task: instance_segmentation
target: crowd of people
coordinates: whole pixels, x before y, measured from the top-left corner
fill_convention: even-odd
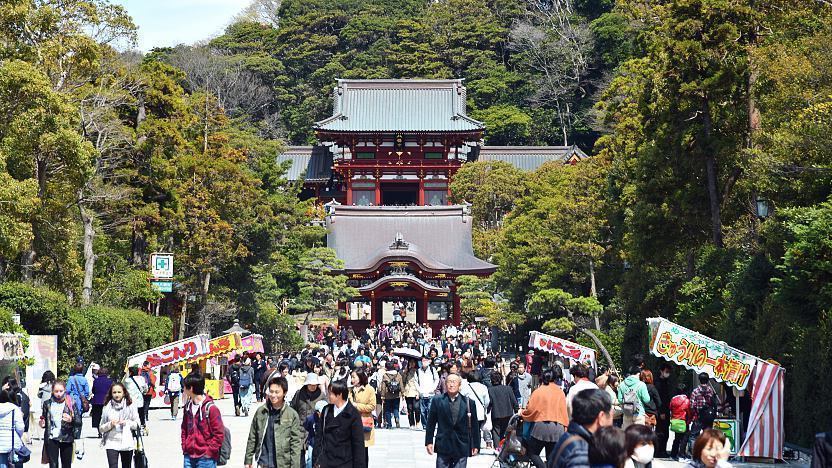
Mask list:
[[[525,459],[537,468],[596,467],[646,467],[657,457],[665,457],[670,433],[675,433],[670,458],[685,459],[691,468],[726,466],[728,448],[724,434],[711,428],[719,401],[705,374],[699,376],[700,385],[688,393],[684,387],[670,388],[670,365],[659,366],[656,379],[638,355],[623,379],[607,369],[556,360],[537,350],[509,357],[493,351],[488,330],[474,326],[444,327],[435,336],[429,326],[402,322],[374,327],[357,334],[351,328],[319,327],[309,329],[311,345],[300,351],[271,356],[243,354],[229,363],[223,374],[232,389],[236,417],[252,416],[243,459],[246,468],[293,468],[366,467],[378,430],[423,430],[426,453],[436,456],[437,468],[465,468],[469,457],[490,451],[508,466]],[[65,382],[46,372],[38,391],[45,448],[43,456],[51,467],[72,467],[73,441],[80,436],[84,413],[90,412],[92,426],[98,429],[110,468],[130,467],[137,441],[147,432],[149,400],[157,388],[165,391],[173,420],[182,405],[181,442],[185,468],[213,468],[227,460],[232,446],[219,409],[206,391],[206,377],[195,367],[184,377],[176,367],[162,375],[160,383],[146,365],[129,369],[125,378],[113,381],[107,368],[85,374],[80,363]],[[4,432],[23,435],[24,403],[17,383],[11,380],[0,390],[0,468],[18,465],[4,463],[3,449],[8,441],[11,454],[20,446],[19,439],[7,441]]]

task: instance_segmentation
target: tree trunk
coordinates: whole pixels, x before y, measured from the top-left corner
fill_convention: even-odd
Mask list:
[[[595,344],[601,351],[610,368],[612,373],[618,374],[615,364],[611,358],[607,350],[595,334],[591,331],[587,329],[582,328],[581,331],[585,334],[590,337]]]
[[[589,261],[590,285],[590,296],[597,299],[597,294],[595,272],[594,265],[594,261],[590,256]],[[599,331],[601,330],[600,323],[600,319],[598,314],[594,314],[595,329]]]
[[[203,273],[202,282],[202,292],[201,290],[202,298],[202,305],[207,304],[208,300],[208,293],[211,280],[211,273],[212,272],[208,271]]]
[[[95,232],[93,224],[93,216],[83,206],[82,202],[78,202],[78,207],[83,227],[83,242],[84,270],[82,288],[82,296],[81,301],[82,305],[89,305],[91,302],[96,255],[94,253],[93,245],[95,236]]]
[[[723,248],[723,236],[721,226],[721,210],[718,190],[717,187],[717,175],[716,160],[711,143],[712,133],[712,125],[709,98],[708,100],[707,95],[703,100],[703,134],[704,140],[701,145],[705,153],[705,159],[707,183],[711,220],[712,239],[715,246],[719,248]]]
[[[208,97],[207,92],[205,98],[204,113],[204,117],[203,140],[203,154],[207,154],[208,144],[209,123],[208,112]]]
[[[34,271],[34,264],[36,256],[36,253],[33,247],[24,251],[21,255],[21,277],[23,282],[30,283],[33,281]]]
[[[180,315],[179,326],[178,340],[184,339],[186,323],[187,312],[188,298],[188,292],[183,290],[183,303]]]
[[[133,266],[142,266],[144,262],[146,243],[143,233],[139,232],[135,227],[133,229],[131,243],[131,257]]]

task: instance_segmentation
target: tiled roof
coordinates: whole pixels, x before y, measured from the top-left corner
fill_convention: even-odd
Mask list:
[[[497,266],[474,257],[472,245],[471,218],[466,206],[398,207],[376,206],[366,207],[334,205],[326,220],[328,231],[327,246],[335,249],[338,257],[344,261],[346,270],[359,271],[369,271],[377,267],[380,262],[386,260],[408,260],[416,262],[422,269],[455,273],[492,273]]]
[[[527,171],[534,171],[546,162],[553,161],[558,161],[567,162],[574,156],[581,160],[587,158],[587,155],[579,148],[575,145],[570,146],[544,146],[540,147],[528,146],[482,146],[476,160],[481,161],[503,161],[508,162],[519,169]]]
[[[484,127],[482,123],[466,116],[466,91],[461,80],[419,80],[415,79],[397,80],[353,80],[339,79],[333,98],[333,116],[316,123],[313,127],[317,130],[339,132],[459,132],[482,131]]]
[[[292,146],[277,157],[278,164],[288,161],[292,161],[285,177],[289,180],[299,180],[304,173],[305,175],[304,180],[310,182],[327,182],[331,176],[333,160],[332,155],[326,147],[320,146]]]

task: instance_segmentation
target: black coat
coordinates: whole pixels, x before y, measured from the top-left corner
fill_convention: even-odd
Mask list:
[[[832,431],[818,434],[817,433],[813,449],[813,455],[810,467],[813,468],[826,468],[832,465]]]
[[[364,468],[367,462],[366,456],[363,427],[360,414],[356,408],[348,401],[345,408],[337,417],[333,417],[335,408],[332,404],[326,406],[315,427],[315,444],[313,452],[313,466],[318,465],[322,468]]]
[[[447,394],[433,396],[430,406],[427,425],[425,441],[426,446],[434,443],[434,452],[439,455],[457,458],[465,458],[470,457],[473,448],[480,449],[480,427],[477,415],[476,405],[464,396],[459,395],[459,412],[455,422],[451,417],[450,400]],[[467,415],[470,409],[470,417]]]

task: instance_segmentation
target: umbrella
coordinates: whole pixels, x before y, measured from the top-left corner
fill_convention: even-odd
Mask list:
[[[407,358],[415,359],[419,359],[422,357],[421,353],[417,350],[409,348],[394,348],[393,353],[396,356]]]

